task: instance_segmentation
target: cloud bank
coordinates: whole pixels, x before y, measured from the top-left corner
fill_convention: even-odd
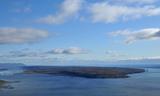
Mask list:
[[[48,36],[48,32],[43,30],[34,29],[30,28],[21,29],[17,28],[8,27],[4,28],[0,28],[0,44],[11,44],[26,43],[31,43],[39,40],[43,38],[46,38]]]

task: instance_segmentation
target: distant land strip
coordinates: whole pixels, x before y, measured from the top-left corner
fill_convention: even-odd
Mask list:
[[[52,75],[69,76],[77,77],[92,78],[127,78],[129,77],[128,74],[141,73],[146,71],[144,69],[132,68],[128,68],[112,67],[71,67],[73,66],[66,67],[50,66],[31,66],[29,67],[25,67],[25,69],[26,69],[24,73],[27,74],[47,74]]]

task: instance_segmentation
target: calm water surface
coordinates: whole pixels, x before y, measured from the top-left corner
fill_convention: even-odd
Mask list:
[[[160,96],[160,69],[148,69],[148,71],[144,73],[137,74],[131,75],[131,77],[130,78],[122,79],[91,79],[75,77],[61,76],[40,75],[31,75],[21,74],[6,76],[1,76],[0,78],[11,81],[19,81],[21,82],[14,83],[10,83],[10,85],[15,88],[13,89],[4,89],[0,90],[0,96]]]

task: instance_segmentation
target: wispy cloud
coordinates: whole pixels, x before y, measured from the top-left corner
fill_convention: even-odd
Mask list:
[[[136,19],[147,16],[149,17],[150,16],[155,16],[160,15],[160,7],[157,7],[153,5],[149,4],[149,5],[147,4],[139,6],[130,6],[123,4],[124,5],[118,4],[111,4],[107,2],[96,2],[98,3],[91,4],[90,8],[89,8],[92,15],[93,22],[100,22],[111,23],[119,21],[124,21],[132,19]],[[128,0],[128,2],[133,2],[133,0]],[[147,2],[146,0],[143,2]]]
[[[122,30],[116,32],[112,32],[112,35],[120,36],[124,36],[126,38],[125,42],[128,43],[130,43],[141,40],[151,40],[160,39],[160,28],[145,28],[147,29],[136,30],[136,31]]]
[[[119,52],[112,50],[107,50],[106,53],[106,55],[112,58],[113,58],[126,57],[127,55],[128,54],[124,54],[123,52],[123,54]]]
[[[29,49],[25,50],[27,49],[24,49],[20,50],[14,50],[3,53],[0,54],[1,59],[2,58],[5,58],[12,59],[10,58],[15,59],[19,58],[19,59],[23,58],[27,59],[25,58],[31,58],[29,59],[33,58],[31,59],[38,58],[47,58],[48,56],[49,55],[44,52],[40,51],[39,50],[35,51]]]
[[[160,60],[160,56],[156,56],[152,57],[138,57],[123,59],[125,60],[132,61],[136,60],[135,61],[148,60]]]
[[[46,38],[48,36],[48,32],[43,30],[41,30],[30,28],[21,28],[23,29],[17,28],[6,27],[4,28],[0,28],[0,44],[14,44],[18,43],[16,44],[21,43],[31,43],[39,40],[43,38]]]
[[[36,21],[36,22],[48,24],[60,24],[72,19],[78,14],[79,14],[79,17],[82,17],[86,20],[90,20],[89,18],[91,17],[91,21],[94,22],[112,23],[120,21],[125,21],[129,20],[138,19],[145,17],[158,16],[160,15],[160,7],[156,6],[156,4],[155,4],[157,0],[109,0],[105,1],[87,2],[86,0],[84,4],[84,0],[65,0],[60,6],[60,10],[55,14],[50,14],[45,17],[42,17],[37,20]],[[77,18],[81,20],[82,18],[81,18]]]
[[[68,48],[64,49],[66,48],[56,48],[50,51],[49,52],[49,53],[54,54],[86,54],[87,52],[87,50],[77,47],[72,47]]]
[[[38,19],[37,22],[51,24],[58,24],[63,23],[68,19],[72,18],[73,16],[77,14],[80,9],[83,2],[83,0],[66,0],[61,4],[60,9],[60,11],[56,13],[58,14],[53,15],[49,15],[45,17]]]
[[[1,53],[0,52],[0,57],[3,58],[53,58],[55,55],[57,58],[58,54],[68,54],[72,55],[79,54],[87,54],[88,52],[88,50],[77,47],[71,47],[69,48],[56,48],[48,51],[46,50],[32,50],[27,48],[18,50],[12,50],[7,52]]]
[[[23,8],[18,8],[14,10],[14,12],[21,13],[28,13],[32,12],[32,11],[31,7],[25,7]]]

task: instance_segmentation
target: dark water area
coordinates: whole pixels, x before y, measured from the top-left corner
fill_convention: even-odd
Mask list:
[[[150,69],[146,69],[146,72],[137,74],[132,74],[130,78],[112,79],[93,79],[76,77],[62,76],[55,76],[39,74],[22,74],[6,75],[0,76],[0,79],[11,81],[20,81],[13,83],[9,83],[10,86],[14,87],[14,89],[9,89],[5,88],[0,90],[0,96],[159,96],[160,92],[160,69],[154,69],[148,68]]]

